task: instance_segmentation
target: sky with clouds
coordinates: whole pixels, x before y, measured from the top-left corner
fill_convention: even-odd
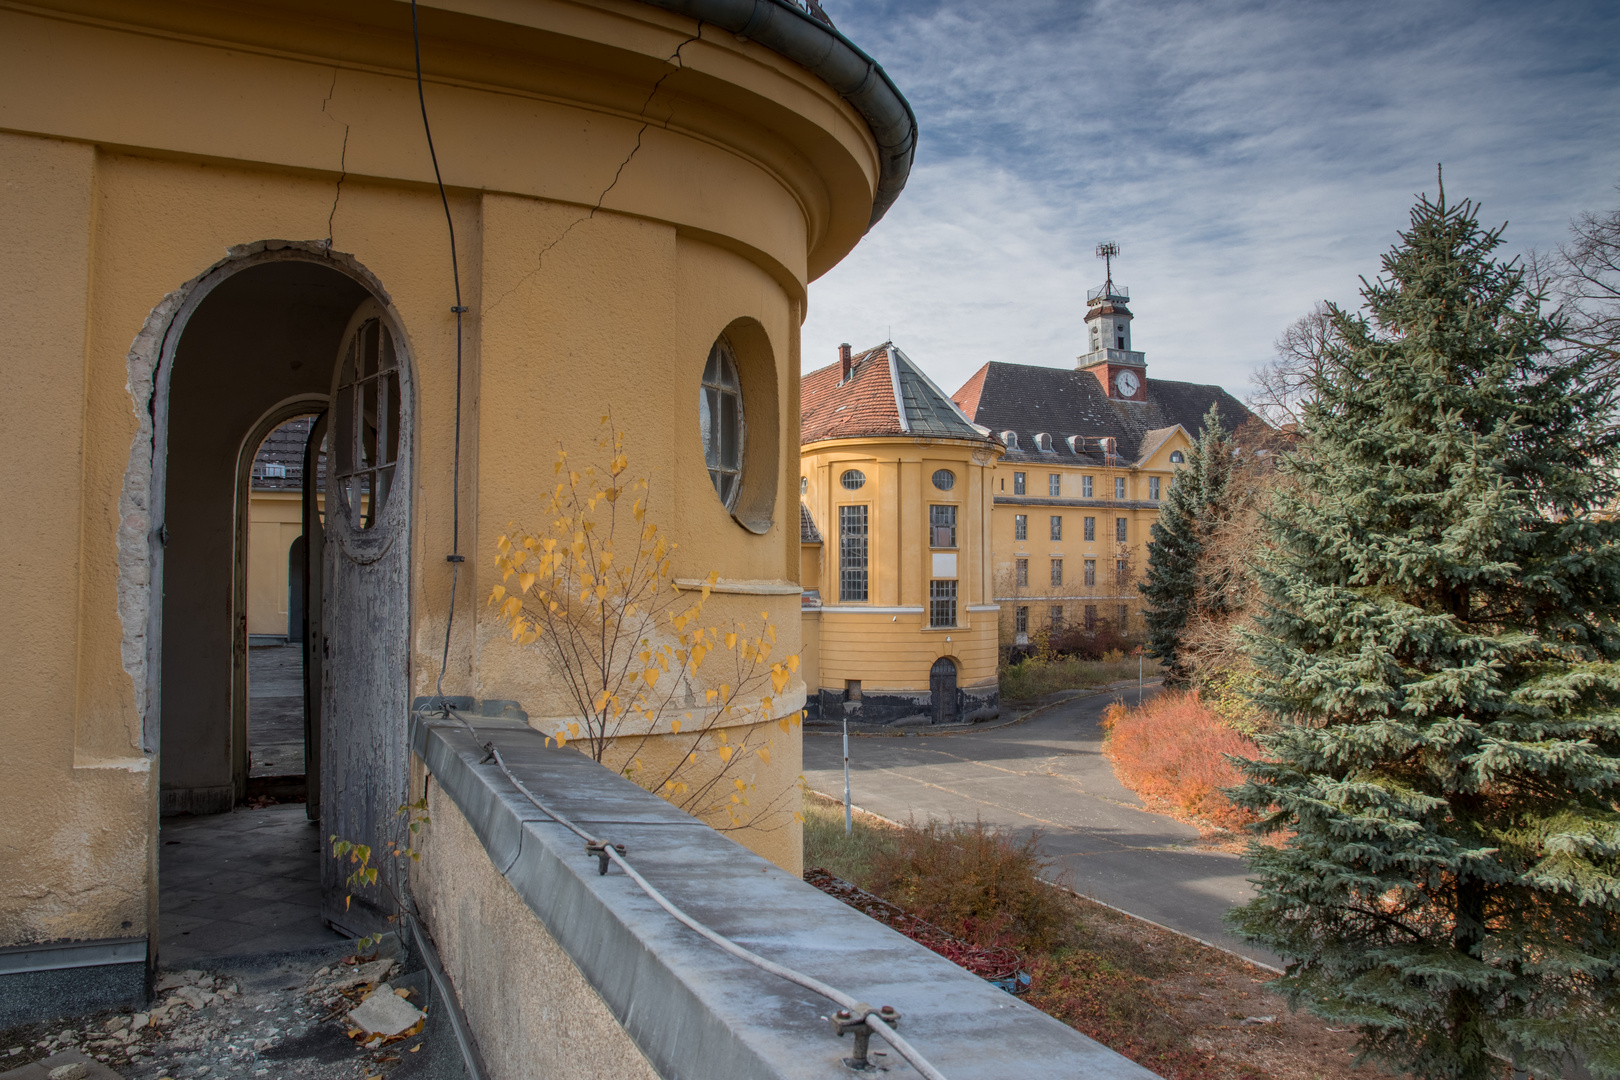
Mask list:
[[[884,66],[918,115],[921,135],[914,171],[898,203],[847,259],[812,285],[802,345],[806,372],[832,361],[842,340],[861,348],[892,339],[950,393],[988,360],[1070,367],[1082,349],[1085,290],[1103,281],[1095,244],[1112,239],[1123,247],[1114,278],[1132,291],[1133,347],[1146,351],[1150,376],[1221,384],[1243,397],[1252,368],[1272,357],[1274,339],[1319,299],[1355,304],[1360,275],[1372,276],[1418,192],[1435,192],[1435,163],[1444,163],[1447,196],[1478,199],[1486,224],[1508,223],[1506,251],[1546,248],[1564,239],[1572,215],[1620,205],[1620,3],[1339,0],[1163,0],[822,0],[840,29]]]

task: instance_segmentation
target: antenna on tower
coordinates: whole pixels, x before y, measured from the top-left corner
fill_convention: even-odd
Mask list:
[[[1118,301],[1129,301],[1128,293],[1113,284],[1111,263],[1113,258],[1120,255],[1120,245],[1116,242],[1111,241],[1098,244],[1096,248],[1096,256],[1105,260],[1106,276],[1104,286],[1087,291],[1088,306]]]
[[[1101,243],[1096,248],[1096,256],[1104,259],[1106,272],[1105,281],[1105,290],[1112,293],[1111,259],[1120,255],[1120,248],[1117,242],[1110,241]]]

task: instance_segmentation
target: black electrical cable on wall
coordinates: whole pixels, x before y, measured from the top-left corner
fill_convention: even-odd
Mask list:
[[[469,310],[462,302],[453,218],[436,155],[425,99],[422,69],[417,0],[411,0],[412,28],[416,83],[424,131],[449,233],[451,263],[455,300],[452,310],[456,321],[455,404],[452,492],[452,552],[446,559],[452,566],[452,581],[441,667],[436,683],[436,693],[441,707],[445,705],[442,687],[452,635],[460,565],[465,561],[459,550],[459,495],[462,412],[463,337],[462,328],[463,315]]]

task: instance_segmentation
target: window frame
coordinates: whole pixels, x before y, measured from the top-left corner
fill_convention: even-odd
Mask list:
[[[929,624],[931,628],[953,628],[957,626],[957,579],[931,579],[929,599]]]
[[[747,457],[747,430],[741,375],[734,348],[723,333],[713,343],[700,380],[699,416],[706,468],[717,497],[728,512],[734,512],[742,489]],[[734,464],[728,464],[726,458],[724,406],[728,400],[733,400],[735,412]]]
[[[1083,560],[1084,585],[1094,587],[1096,584],[1096,566],[1097,560],[1093,558]]]
[[[1028,631],[1028,621],[1029,609],[1027,605],[1020,605],[1015,607],[1015,634],[1027,635]]]
[[[839,504],[838,509],[839,579],[839,603],[868,603],[870,595],[870,509],[868,504]],[[858,584],[859,596],[853,587]],[[859,522],[854,520],[858,512]]]
[[[1049,606],[1049,627],[1054,630],[1062,628],[1065,625],[1064,620],[1064,606],[1061,604],[1054,604]]]
[[[1094,498],[1094,477],[1085,474],[1082,478],[1082,498]]]
[[[1126,481],[1124,477],[1115,477],[1114,491],[1116,500],[1123,500],[1127,498],[1126,489]]]
[[[1051,515],[1049,521],[1050,540],[1054,542],[1063,540],[1063,519],[1062,515]]]
[[[1063,558],[1059,557],[1050,559],[1050,582],[1053,587],[1061,587],[1063,584]]]
[[[1116,517],[1116,542],[1123,543],[1128,542],[1128,518],[1124,517]]]
[[[1027,540],[1028,532],[1028,514],[1014,514],[1015,520],[1014,524],[1015,532],[1015,540],[1023,541]]]
[[[1025,495],[1027,486],[1026,473],[1022,471],[1015,471],[1013,475],[1014,479],[1014,495]]]
[[[1150,501],[1160,501],[1161,497],[1161,477],[1149,477],[1149,497]]]
[[[1049,473],[1049,497],[1056,498],[1061,497],[1061,473]]]
[[[1083,518],[1083,538],[1085,542],[1095,542],[1096,536],[1096,518],[1093,516],[1088,516]]]
[[[956,481],[956,476],[951,470],[942,468],[934,471],[931,478],[933,487],[941,491],[953,491]],[[944,477],[944,483],[940,482]]]
[[[867,479],[863,471],[855,468],[847,468],[841,472],[839,479],[840,486],[843,490],[854,491],[859,490],[864,487]],[[853,477],[855,482],[850,482]]]
[[[948,549],[953,550],[957,548],[957,506],[953,504],[929,504],[930,517],[929,536],[931,549]],[[944,544],[939,543],[941,529],[948,529],[948,543]]]
[[[1015,559],[1015,587],[1028,587],[1028,569],[1029,559],[1025,557]]]

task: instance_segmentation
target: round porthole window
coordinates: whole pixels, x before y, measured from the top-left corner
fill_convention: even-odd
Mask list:
[[[744,452],[745,432],[741,391],[734,354],[729,342],[721,335],[711,348],[704,371],[700,391],[700,419],[706,465],[717,495],[728,510],[734,507],[741,487],[740,480]]]
[[[862,472],[854,469],[844,471],[841,477],[841,486],[848,490],[857,490],[864,486],[866,478]]]
[[[948,491],[954,489],[955,477],[952,471],[945,469],[941,469],[933,472],[932,479],[933,486],[942,491]]]

